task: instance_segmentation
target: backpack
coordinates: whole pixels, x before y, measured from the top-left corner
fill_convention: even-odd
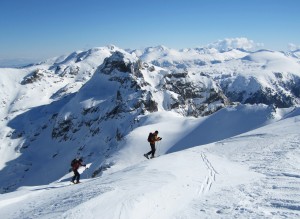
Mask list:
[[[152,142],[154,139],[154,134],[150,132],[148,136],[148,140],[147,138],[148,142]]]
[[[77,159],[73,159],[71,162],[71,167],[74,167],[77,162]]]

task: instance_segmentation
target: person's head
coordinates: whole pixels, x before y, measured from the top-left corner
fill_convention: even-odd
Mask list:
[[[157,130],[153,133],[156,135],[158,135],[159,132]]]
[[[82,162],[84,160],[81,158],[77,161]]]

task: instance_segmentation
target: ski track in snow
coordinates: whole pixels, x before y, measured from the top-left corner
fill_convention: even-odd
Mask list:
[[[200,189],[198,193],[201,196],[206,193],[210,190],[213,184],[216,180],[216,176],[217,172],[216,171],[209,160],[208,161],[207,157],[204,152],[201,152],[201,157],[203,161],[206,166],[208,171],[208,175],[206,176],[205,180],[201,185]]]
[[[252,183],[248,184],[239,184],[236,189],[232,189],[224,187],[222,195],[218,195],[208,201],[205,208],[209,208],[213,209],[219,205],[219,210],[215,211],[223,218],[247,218],[251,217],[258,218],[300,218],[300,190],[299,171],[300,173],[299,162],[296,158],[300,156],[300,151],[299,147],[300,137],[298,134],[289,134],[284,137],[271,134],[260,134],[256,135],[251,135],[252,141],[243,142],[244,145],[240,145],[237,151],[226,152],[224,148],[222,153],[226,154],[232,161],[249,165],[250,169],[255,171],[264,175],[260,180],[256,180]],[[223,141],[222,144],[226,149],[226,144],[234,141],[238,141],[249,136],[245,135]],[[230,196],[230,192],[232,197],[240,197],[240,199],[235,199],[229,200],[233,203],[226,203],[226,199]],[[220,149],[220,147],[216,147],[209,152]],[[213,199],[220,199],[216,204]],[[214,213],[211,211],[207,211],[208,215]]]

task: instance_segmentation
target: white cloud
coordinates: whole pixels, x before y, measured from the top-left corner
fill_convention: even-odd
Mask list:
[[[219,40],[213,43],[207,45],[208,48],[214,48],[220,51],[227,51],[233,49],[237,49],[252,50],[263,46],[263,44],[261,43],[256,43],[252,40],[246,39],[248,38],[227,38],[223,40]]]

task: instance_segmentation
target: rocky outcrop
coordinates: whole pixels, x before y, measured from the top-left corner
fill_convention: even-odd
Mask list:
[[[33,83],[40,80],[44,75],[42,71],[43,70],[38,69],[36,70],[32,73],[25,77],[21,83],[23,85],[24,85],[28,84]]]
[[[204,76],[200,76],[200,78],[203,78],[203,82],[197,80],[193,80],[190,75],[187,71],[183,72],[177,72],[165,75],[165,84],[163,85],[163,89],[166,90],[170,97],[170,102],[167,106],[168,110],[174,110],[186,116],[192,116],[197,117],[211,114],[229,104],[229,101],[220,88],[211,78]],[[206,81],[205,85],[204,81]]]
[[[127,58],[125,61],[125,57],[124,54],[118,51],[116,52],[114,52],[110,57],[106,58],[105,59],[103,63],[99,68],[99,70],[100,72],[108,75],[117,70],[117,71],[127,73],[133,73],[131,72],[133,64]]]
[[[300,78],[293,74],[285,74],[278,72],[274,72],[274,77],[269,84],[259,81],[259,79],[252,77],[247,79],[243,77],[239,76],[233,80],[230,77],[228,80],[224,80],[222,86],[225,94],[231,101],[236,102],[252,104],[258,104],[260,103],[268,105],[273,105],[280,108],[285,108],[293,106],[299,104],[300,90]],[[244,85],[244,87],[239,87],[239,89],[230,87],[236,82],[234,81],[239,81],[239,85],[240,84]]]

